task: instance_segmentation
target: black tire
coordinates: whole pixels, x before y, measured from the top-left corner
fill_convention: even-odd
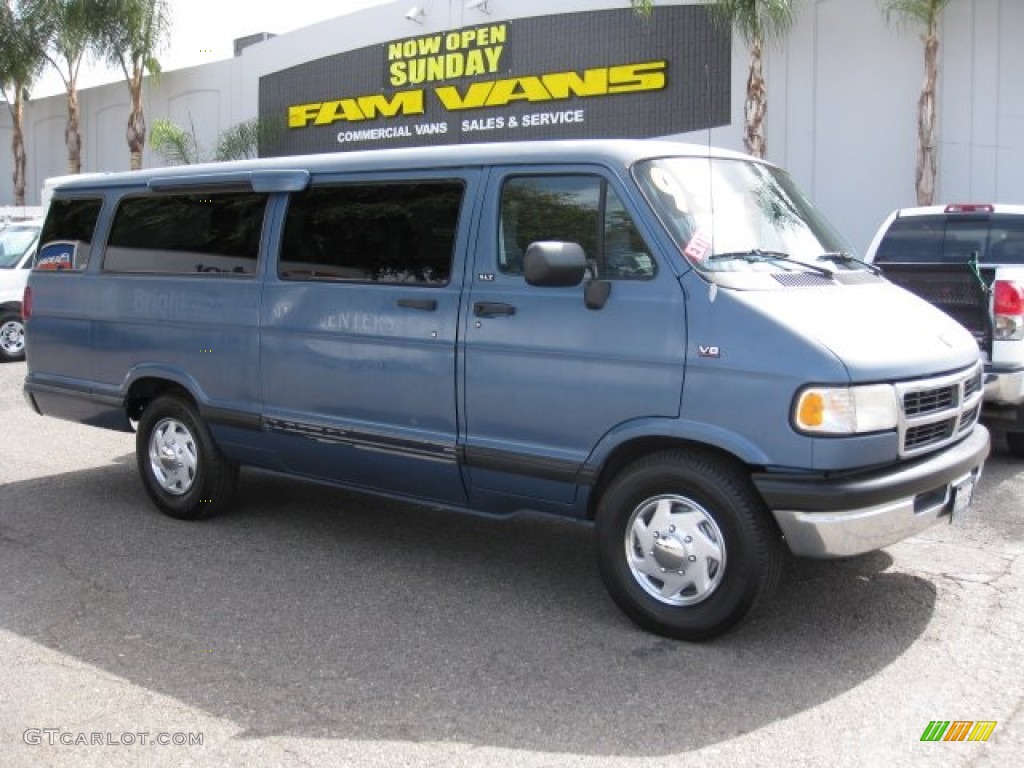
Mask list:
[[[165,395],[157,398],[145,407],[139,420],[136,441],[137,466],[146,492],[157,507],[165,514],[176,519],[197,520],[215,515],[226,507],[237,485],[238,467],[222,455],[191,402],[179,396]]]
[[[711,453],[674,450],[655,454],[635,462],[617,475],[600,499],[596,517],[598,566],[607,590],[624,613],[643,629],[675,639],[700,642],[720,635],[746,621],[770,596],[777,584],[785,557],[781,535],[745,473],[737,466]]]
[[[1016,458],[1020,458],[1024,459],[1024,432],[1007,432],[1006,437],[1007,443],[1010,454]]]
[[[24,322],[19,312],[5,311],[0,314],[0,361],[4,362],[13,361],[19,361],[25,359],[25,343]]]

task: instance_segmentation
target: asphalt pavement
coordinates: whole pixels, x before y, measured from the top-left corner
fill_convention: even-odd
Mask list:
[[[1024,754],[1024,464],[997,444],[964,524],[939,527],[882,551],[840,562],[791,561],[770,610],[738,631],[709,644],[685,644],[649,635],[630,624],[605,595],[593,559],[590,528],[540,516],[488,519],[402,504],[244,470],[237,500],[230,513],[197,524],[163,518],[150,504],[135,473],[134,437],[36,416],[22,399],[23,363],[0,367],[0,765],[7,766],[478,766],[1010,766]],[[987,741],[920,741],[932,721],[996,722]]]

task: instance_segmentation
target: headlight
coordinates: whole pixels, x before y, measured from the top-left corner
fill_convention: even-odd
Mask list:
[[[796,401],[793,416],[794,425],[798,431],[814,434],[831,435],[854,434],[883,431],[897,428],[898,407],[895,389],[889,385],[870,385],[857,387],[812,387],[802,391]]]

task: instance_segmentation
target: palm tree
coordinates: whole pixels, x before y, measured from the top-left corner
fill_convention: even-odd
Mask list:
[[[224,161],[253,158],[257,156],[260,138],[262,133],[266,133],[265,127],[257,117],[230,126],[218,135],[215,153],[215,160]]]
[[[105,56],[111,64],[121,68],[130,91],[131,107],[126,134],[131,156],[131,170],[140,170],[146,139],[146,125],[142,100],[143,81],[146,74],[159,75],[160,69],[156,56],[168,36],[171,21],[169,0],[92,0],[90,7],[104,6],[100,16],[106,21],[101,38]]]
[[[883,10],[888,21],[895,17],[904,21],[922,24],[926,28],[922,38],[924,45],[924,62],[925,74],[918,102],[917,119],[918,139],[915,181],[918,205],[930,205],[934,202],[935,186],[937,175],[936,118],[936,96],[938,76],[939,24],[943,11],[951,0],[881,0]]]
[[[734,27],[750,48],[750,60],[744,109],[744,146],[748,153],[760,158],[765,156],[764,122],[767,109],[767,91],[763,73],[763,56],[766,43],[785,37],[792,28],[795,18],[795,7],[800,0],[713,0],[712,11],[720,21]],[[653,8],[653,0],[631,0],[633,9],[644,15],[649,15]]]
[[[21,7],[10,0],[4,0],[0,7],[0,79],[0,92],[7,104],[12,117],[14,166],[13,178],[15,205],[25,206],[26,158],[24,136],[24,107],[28,97],[28,89],[34,78],[43,67],[44,59],[39,33],[31,16],[26,15]]]
[[[191,132],[187,131],[179,125],[169,120],[158,119],[154,122],[150,135],[150,143],[153,151],[162,156],[169,165],[183,165],[199,163],[202,159],[199,145],[193,125]]]
[[[217,135],[215,148],[212,157],[200,146],[193,123],[188,130],[169,120],[156,120],[150,134],[150,143],[153,150],[160,155],[171,165],[183,165],[211,161],[220,162],[253,158],[257,156],[260,137],[267,132],[257,117],[231,125]]]
[[[80,173],[82,162],[81,152],[82,145],[79,127],[79,108],[77,86],[78,76],[82,62],[87,52],[97,49],[103,29],[101,14],[104,6],[92,0],[24,0],[22,4],[36,17],[44,36],[46,58],[61,78],[65,87],[67,104],[67,122],[65,130],[65,138],[68,155],[68,171],[72,174]]]

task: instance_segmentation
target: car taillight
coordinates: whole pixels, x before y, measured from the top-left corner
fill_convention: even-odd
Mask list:
[[[994,325],[994,336],[996,340],[1018,340],[1024,338],[1024,285],[1009,280],[998,280],[994,283],[993,290]]]
[[[28,320],[31,314],[32,308],[32,295],[30,287],[26,286],[23,294],[22,309],[22,316],[23,320]]]

